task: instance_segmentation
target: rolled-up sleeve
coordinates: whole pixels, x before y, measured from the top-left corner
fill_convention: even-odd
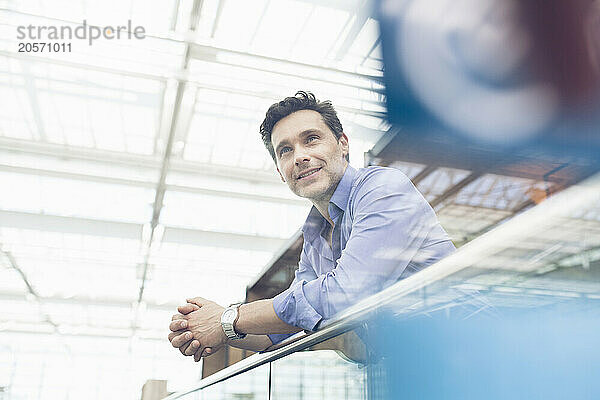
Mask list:
[[[314,330],[321,317],[307,300],[304,291],[304,287],[307,282],[317,279],[315,272],[308,264],[308,256],[306,250],[308,244],[304,243],[299,263],[299,268],[295,272],[295,277],[292,283],[288,289],[273,298],[273,304],[275,312],[280,319],[290,325],[299,327],[308,330]],[[269,337],[274,344],[280,342],[294,334],[270,334]]]
[[[280,294],[273,299],[273,304],[277,315],[285,322],[291,325],[297,326],[307,330],[313,330],[322,317],[316,309],[311,304],[307,299],[307,295],[305,292],[305,288],[308,282],[303,280],[293,284],[290,288]]]

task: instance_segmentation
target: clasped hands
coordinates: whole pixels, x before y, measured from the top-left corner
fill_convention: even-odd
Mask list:
[[[213,302],[200,297],[187,299],[187,304],[177,307],[179,314],[174,314],[169,327],[172,332],[167,336],[173,347],[178,348],[183,355],[190,356],[194,356],[194,360],[197,362],[202,358],[214,353],[227,342],[227,338],[222,328],[220,320],[222,314],[225,308]]]

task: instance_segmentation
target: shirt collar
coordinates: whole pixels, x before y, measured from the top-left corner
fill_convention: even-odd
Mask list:
[[[354,178],[357,170],[348,164],[348,165],[330,201],[329,210],[330,217],[335,221],[341,212],[345,212],[347,207]],[[309,242],[312,242],[316,236],[320,234],[323,228],[323,223],[326,223],[325,219],[313,205],[302,228],[304,239]]]
[[[343,176],[329,202],[332,203],[340,209],[340,210],[345,212],[349,201],[350,193],[353,183],[356,171],[352,166],[348,164]],[[330,211],[330,215],[334,220],[333,216]]]
[[[302,228],[304,240],[310,243],[319,235],[323,227],[325,220],[315,206],[312,206],[308,216]]]

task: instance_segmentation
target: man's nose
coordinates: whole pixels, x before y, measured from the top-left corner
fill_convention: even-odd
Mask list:
[[[306,152],[302,151],[298,151],[295,156],[295,163],[297,166],[299,165],[310,161],[310,157]]]

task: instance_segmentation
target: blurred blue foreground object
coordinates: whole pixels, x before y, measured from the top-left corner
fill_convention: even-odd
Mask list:
[[[386,331],[394,334],[378,338],[376,345],[383,356],[381,363],[386,373],[382,379],[387,385],[387,399],[600,399],[600,349],[598,335],[600,331],[599,305],[596,301],[583,301],[546,310],[495,309],[495,314],[502,317],[491,317],[484,312],[465,320],[463,315],[449,317],[442,313],[401,321],[390,317],[379,321]]]
[[[469,171],[474,180],[487,173],[557,183],[558,190],[580,183],[600,170],[600,2],[589,0],[437,0],[377,0],[376,9],[380,23],[388,113],[392,129],[366,156],[370,164],[391,165],[396,161],[428,166],[424,171],[442,167]],[[537,259],[525,257],[532,248],[507,245],[499,254],[521,254],[525,263],[508,268],[502,260],[492,266],[481,260],[482,268],[501,275],[513,267],[516,278],[506,278],[505,292],[491,290],[487,293],[504,294],[493,307],[484,296],[478,297],[485,306],[473,313],[460,313],[461,307],[425,311],[407,318],[394,317],[412,306],[417,308],[439,300],[429,287],[417,301],[401,303],[387,315],[381,313],[374,322],[368,345],[376,356],[370,371],[370,399],[600,399],[600,324],[599,265],[583,261],[580,270],[564,268],[555,274],[524,268]],[[597,231],[574,219],[575,211],[565,196],[563,204],[570,212],[553,220],[557,228],[547,238],[546,251],[582,246],[598,237]],[[560,227],[572,222],[586,234],[576,240],[561,232]],[[518,297],[524,281],[532,284],[530,298]],[[532,298],[540,301],[544,306],[526,307]],[[527,240],[540,241],[545,232],[538,232]],[[597,200],[584,205],[582,211],[598,206]],[[447,287],[452,290],[465,282],[458,279]],[[538,282],[536,273],[549,279]],[[549,292],[536,297],[539,290]],[[498,241],[498,250],[506,244]],[[573,291],[564,295],[564,287]]]

